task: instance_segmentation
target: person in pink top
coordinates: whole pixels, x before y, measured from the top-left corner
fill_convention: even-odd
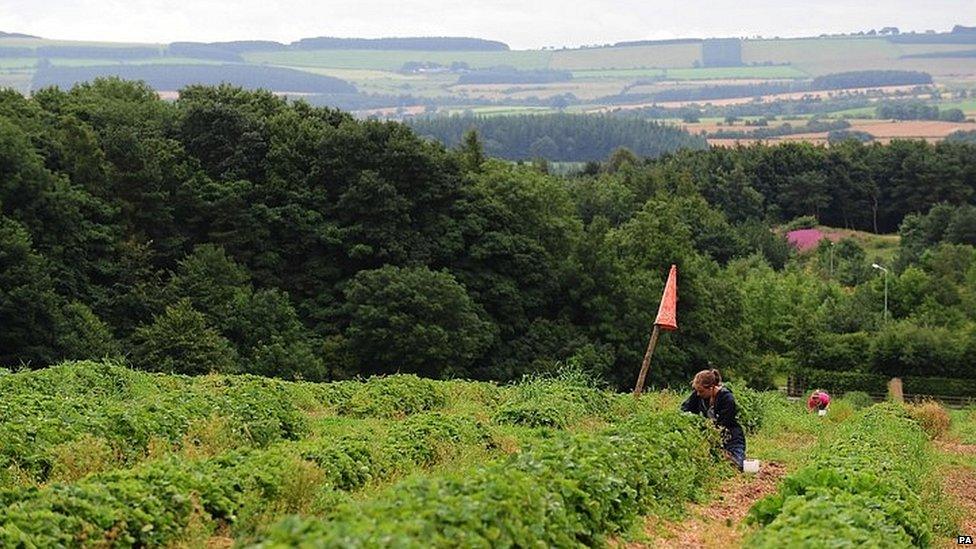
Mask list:
[[[830,403],[830,395],[825,391],[815,390],[810,396],[807,402],[808,409],[812,411],[816,409],[820,412],[820,416],[824,414]]]

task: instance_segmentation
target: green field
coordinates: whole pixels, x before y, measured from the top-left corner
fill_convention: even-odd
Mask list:
[[[432,62],[449,65],[453,62],[466,62],[471,68],[485,68],[501,65],[507,65],[522,69],[543,69],[548,67],[551,53],[546,51],[460,51],[456,52],[436,51],[399,51],[355,50],[299,50],[295,51],[257,52],[245,54],[244,58],[249,62],[293,66],[396,71],[405,63],[413,61],[422,62]]]
[[[30,69],[36,66],[38,59],[34,58],[4,58],[0,57],[0,69],[19,69],[26,68]]]
[[[960,73],[961,69],[971,73],[976,64],[972,59],[900,59],[902,55],[967,49],[958,45],[942,44],[896,44],[877,37],[826,37],[820,38],[757,40],[745,40],[742,49],[743,62],[748,64],[768,62],[779,63],[790,63],[800,70],[813,76],[835,72],[876,69],[921,70],[937,76]]]
[[[662,69],[596,69],[588,70],[572,70],[573,80],[594,80],[617,79],[625,80],[632,79],[662,77],[666,72]]]
[[[552,52],[550,68],[576,70],[655,68],[692,67],[695,62],[701,60],[701,44],[678,44],[673,45],[639,46],[628,47],[561,50]]]
[[[666,80],[701,80],[724,79],[785,79],[808,78],[807,74],[794,67],[788,65],[776,66],[703,68],[640,69],[613,69],[591,70],[573,70],[573,76],[575,80],[629,79],[652,78],[660,78]]]
[[[962,110],[967,113],[976,113],[976,99],[971,99],[966,101],[955,101],[939,102],[938,104],[941,109],[946,109],[957,108]]]

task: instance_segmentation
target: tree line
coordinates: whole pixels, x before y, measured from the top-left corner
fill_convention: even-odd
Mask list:
[[[300,93],[333,94],[357,94],[356,87],[342,79],[282,67],[229,64],[216,65],[185,64],[135,65],[110,65],[75,67],[67,66],[39,65],[32,79],[32,89],[39,89],[51,86],[68,87],[100,77],[117,77],[144,81],[155,90],[178,90],[190,84],[204,84],[217,85],[225,82],[244,87],[270,89]]]
[[[542,158],[552,161],[593,161],[605,159],[617,148],[626,147],[640,156],[653,157],[681,148],[703,148],[706,142],[700,137],[692,136],[679,128],[652,121],[602,115],[553,114],[494,117],[459,116],[416,118],[408,122],[417,134],[433,138],[452,147],[458,145],[466,132],[473,129],[477,131],[488,155],[512,160]]]
[[[976,197],[976,151],[972,146],[957,141],[934,144],[919,140],[904,140],[885,145],[876,143],[864,144],[848,141],[827,148],[806,143],[784,143],[775,147],[757,146],[733,148],[714,148],[703,151],[681,151],[668,155],[653,163],[651,169],[666,173],[684,173],[708,200],[733,220],[768,218],[779,223],[804,215],[812,215],[827,225],[883,233],[896,232],[905,215],[926,211],[939,202],[972,203]]]
[[[881,286],[863,249],[850,241],[833,252],[829,270],[825,251],[799,258],[773,226],[814,206],[808,195],[846,191],[842,210],[821,206],[821,222],[833,222],[841,212],[864,224],[864,202],[878,205],[878,221],[897,228],[909,212],[928,212],[931,199],[958,207],[972,202],[975,146],[908,142],[865,146],[849,143],[829,148],[798,144],[673,153],[647,160],[621,148],[577,177],[547,175],[542,166],[518,165],[489,158],[480,135],[470,132],[456,148],[425,140],[402,123],[356,120],[345,113],[229,86],[185,88],[177,102],[162,102],[146,85],[109,78],[63,90],[48,87],[27,98],[12,92],[0,92],[0,365],[41,367],[63,359],[120,356],[141,369],[187,373],[247,372],[293,379],[333,379],[400,371],[432,376],[506,380],[572,363],[622,388],[633,383],[668,269],[677,263],[681,296],[678,331],[662,338],[651,382],[685,384],[688,375],[708,364],[755,383],[769,382],[769,373],[820,344],[808,334],[882,333]],[[940,326],[963,346],[973,331],[974,248],[946,235],[905,257],[892,290],[892,321],[901,326]],[[910,349],[889,348],[885,365],[910,357]]]

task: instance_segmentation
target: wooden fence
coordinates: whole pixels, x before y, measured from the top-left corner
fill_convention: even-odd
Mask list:
[[[930,400],[936,401],[949,408],[963,408],[971,406],[976,406],[976,396],[953,396],[920,394],[904,393],[903,397],[906,402],[918,403]],[[787,380],[787,385],[784,389],[788,397],[801,398],[806,398],[809,393],[807,385],[793,376],[789,376]],[[880,402],[889,398],[889,393],[866,392],[876,402]],[[842,396],[842,393],[835,396]]]

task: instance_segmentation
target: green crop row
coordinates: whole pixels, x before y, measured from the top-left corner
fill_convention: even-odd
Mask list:
[[[493,417],[496,422],[534,427],[564,428],[586,417],[604,417],[610,407],[610,397],[608,393],[595,388],[593,381],[581,373],[573,370],[567,370],[555,377],[527,377],[514,386],[505,388],[499,397]]]
[[[378,433],[372,425],[335,439],[311,439],[259,449],[227,452],[215,458],[185,462],[174,456],[126,470],[93,475],[78,482],[0,491],[0,546],[39,547],[62,546],[159,546],[181,541],[195,524],[211,532],[221,523],[247,530],[254,527],[253,521],[265,516],[311,508],[323,514],[344,497],[341,492],[360,488],[372,480],[405,473],[440,460],[446,448],[470,445],[485,447],[491,441],[483,427],[471,419],[433,414],[417,414]]]
[[[193,446],[207,447],[199,453],[212,454],[236,448],[261,447],[283,440],[298,440],[308,433],[306,410],[331,406],[341,417],[394,419],[458,404],[458,399],[465,399],[462,405],[500,422],[532,426],[561,427],[586,415],[598,415],[606,411],[607,394],[568,379],[532,380],[507,389],[490,384],[435,381],[404,375],[323,384],[293,383],[252,376],[213,376],[191,377],[140,372],[115,363],[73,362],[42,370],[0,375],[0,487],[58,481],[71,481],[90,473],[131,466],[150,455],[154,457]]]
[[[697,499],[722,466],[716,451],[716,433],[699,418],[668,412],[635,416],[599,433],[552,432],[551,438],[540,440],[503,460],[454,474],[407,480],[368,501],[344,503],[328,520],[291,517],[272,528],[255,547],[460,547],[517,546],[526,547],[603,545],[606,535],[626,531],[640,515],[652,512],[675,514],[685,501]]]
[[[885,404],[869,407],[839,426],[836,432],[819,445],[806,466],[785,478],[777,493],[761,500],[751,509],[749,520],[764,526],[747,542],[750,547],[770,548],[788,546],[820,547],[927,547],[932,543],[934,529],[943,519],[928,498],[934,493],[929,444],[925,432],[898,406]]]
[[[335,406],[340,415],[363,418],[368,417],[391,418],[401,417],[420,412],[443,408],[446,402],[445,383],[421,378],[414,375],[396,375],[384,377],[375,377],[365,382],[348,381],[324,384],[322,389],[327,395],[325,401]]]
[[[50,479],[53,469],[59,466],[58,457],[72,454],[75,443],[95,441],[104,446],[107,458],[118,466],[131,464],[148,454],[151,445],[160,443],[169,447],[194,443],[186,438],[207,423],[222,425],[229,445],[233,447],[264,446],[282,440],[296,440],[308,429],[300,407],[314,403],[314,396],[299,385],[253,376],[208,376],[196,378],[143,373],[110,363],[74,362],[42,370],[0,376],[0,486],[9,485],[12,478],[18,477],[41,483]]]

